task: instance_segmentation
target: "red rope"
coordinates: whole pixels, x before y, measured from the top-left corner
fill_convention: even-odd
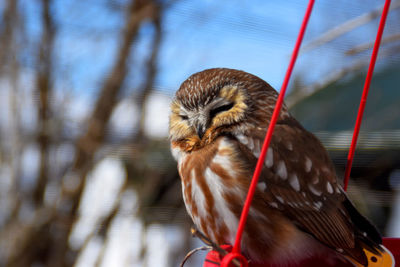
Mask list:
[[[286,74],[284,81],[282,85],[268,129],[252,179],[244,206],[242,212],[238,227],[234,246],[231,253],[236,255],[234,257],[230,257],[230,260],[225,261],[224,260],[220,267],[228,267],[230,262],[236,257],[240,256],[241,246],[241,242],[242,236],[248,215],[251,203],[254,195],[261,171],[263,167],[266,154],[274,129],[277,120],[282,106],[285,93],[299,50],[305,31],[308,22],[310,17],[311,13],[315,0],[310,0],[302,23],[301,27],[294,49]]]
[[[359,133],[363,115],[367,99],[371,81],[380,45],[381,39],[384,29],[388,12],[389,10],[391,0],[386,0],[382,13],[380,22],[375,42],[373,49],[369,66],[366,78],[360,103],[352,140],[348,155],[344,179],[344,189],[346,192],[347,188],[349,179],[353,161],[356,146]]]

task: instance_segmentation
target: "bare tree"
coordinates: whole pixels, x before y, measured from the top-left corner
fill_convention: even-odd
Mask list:
[[[42,0],[42,29],[43,27],[41,42],[39,46],[36,79],[36,92],[39,97],[37,108],[38,116],[38,127],[37,142],[39,146],[40,154],[40,160],[39,171],[36,186],[33,193],[33,199],[36,206],[41,206],[43,203],[44,192],[48,181],[49,159],[48,161],[49,154],[51,122],[51,114],[50,105],[52,86],[52,58],[55,30],[52,15],[50,10],[51,6],[51,0]]]
[[[146,67],[147,71],[145,82],[140,94],[140,103],[145,102],[152,90],[156,72],[156,62],[161,39],[161,4],[152,0],[143,0],[131,1],[126,13],[125,23],[121,33],[120,46],[113,65],[100,90],[92,112],[86,124],[87,128],[75,142],[75,154],[72,164],[64,176],[59,178],[50,176],[50,151],[54,136],[51,104],[53,91],[54,49],[54,42],[57,31],[51,0],[41,0],[41,14],[42,28],[40,41],[38,47],[36,66],[36,86],[38,123],[36,137],[40,158],[37,179],[30,196],[14,196],[18,201],[34,203],[35,215],[31,221],[21,222],[16,215],[9,218],[9,222],[0,235],[7,236],[9,243],[9,250],[6,259],[6,266],[30,266],[36,263],[40,263],[46,266],[71,266],[75,261],[79,251],[74,251],[69,247],[68,242],[72,227],[78,216],[78,210],[86,183],[87,175],[96,161],[96,156],[106,141],[108,123],[119,96],[128,72],[128,60],[131,56],[135,39],[142,24],[147,21],[151,22],[156,30],[151,55]],[[17,18],[18,7],[17,1],[9,0],[2,19],[7,22],[2,30],[0,44],[4,48],[0,54],[0,59],[4,62],[12,46],[9,37],[17,31],[11,18]],[[61,180],[60,196],[57,201],[49,204],[44,201],[46,190],[50,180]],[[118,202],[112,211],[102,220],[103,230],[92,234],[104,236],[111,222],[118,211]],[[144,137],[143,131],[139,130],[140,139]],[[76,185],[72,188],[66,185],[72,182]],[[12,237],[5,233],[12,232]],[[20,51],[13,51],[15,55]],[[140,109],[145,108],[142,103]],[[135,139],[140,142],[139,138]]]

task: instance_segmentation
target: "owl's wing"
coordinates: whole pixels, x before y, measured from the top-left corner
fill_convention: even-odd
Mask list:
[[[321,242],[341,253],[348,255],[360,262],[367,262],[360,246],[355,240],[355,236],[364,238],[373,251],[380,239],[380,235],[376,230],[352,205],[338,183],[333,165],[322,145],[316,137],[307,131],[292,117],[278,122],[265,160],[265,166],[258,183],[266,183],[259,188],[264,188],[265,201],[273,208],[278,209],[289,218],[302,230],[312,235]],[[253,131],[249,137],[244,143],[254,154],[258,158],[265,132]],[[354,227],[355,222],[361,230],[361,232]],[[243,143],[244,137],[238,137],[239,141]]]

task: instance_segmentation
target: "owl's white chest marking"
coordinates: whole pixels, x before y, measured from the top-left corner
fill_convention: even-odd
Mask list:
[[[226,242],[233,244],[237,227],[238,227],[238,218],[233,214],[228,205],[227,201],[224,197],[224,194],[230,190],[230,188],[227,188],[222,182],[220,177],[214,172],[209,168],[207,168],[204,176],[213,196],[215,201],[214,206],[216,217],[215,216],[216,224],[217,228],[226,227],[228,232],[227,231]],[[215,234],[210,233],[214,240],[218,240]]]
[[[182,188],[185,204],[188,212],[197,228],[216,242],[223,243],[233,243],[238,224],[238,217],[230,210],[229,198],[239,199],[243,202],[246,194],[235,186],[235,180],[239,176],[232,164],[232,147],[228,140],[222,139],[218,141],[216,152],[207,157],[208,164],[197,162],[196,153],[184,155],[180,155],[178,164],[182,181]]]

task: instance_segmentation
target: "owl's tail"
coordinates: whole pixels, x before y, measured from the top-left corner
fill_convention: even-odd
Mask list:
[[[354,259],[350,257],[346,257],[347,259],[357,267],[362,267],[366,266],[371,267],[393,267],[395,266],[395,262],[394,258],[392,254],[387,248],[382,245],[380,245],[380,249],[373,252],[366,247],[363,247],[363,250],[366,256],[368,261],[367,265],[363,265],[358,262]]]

